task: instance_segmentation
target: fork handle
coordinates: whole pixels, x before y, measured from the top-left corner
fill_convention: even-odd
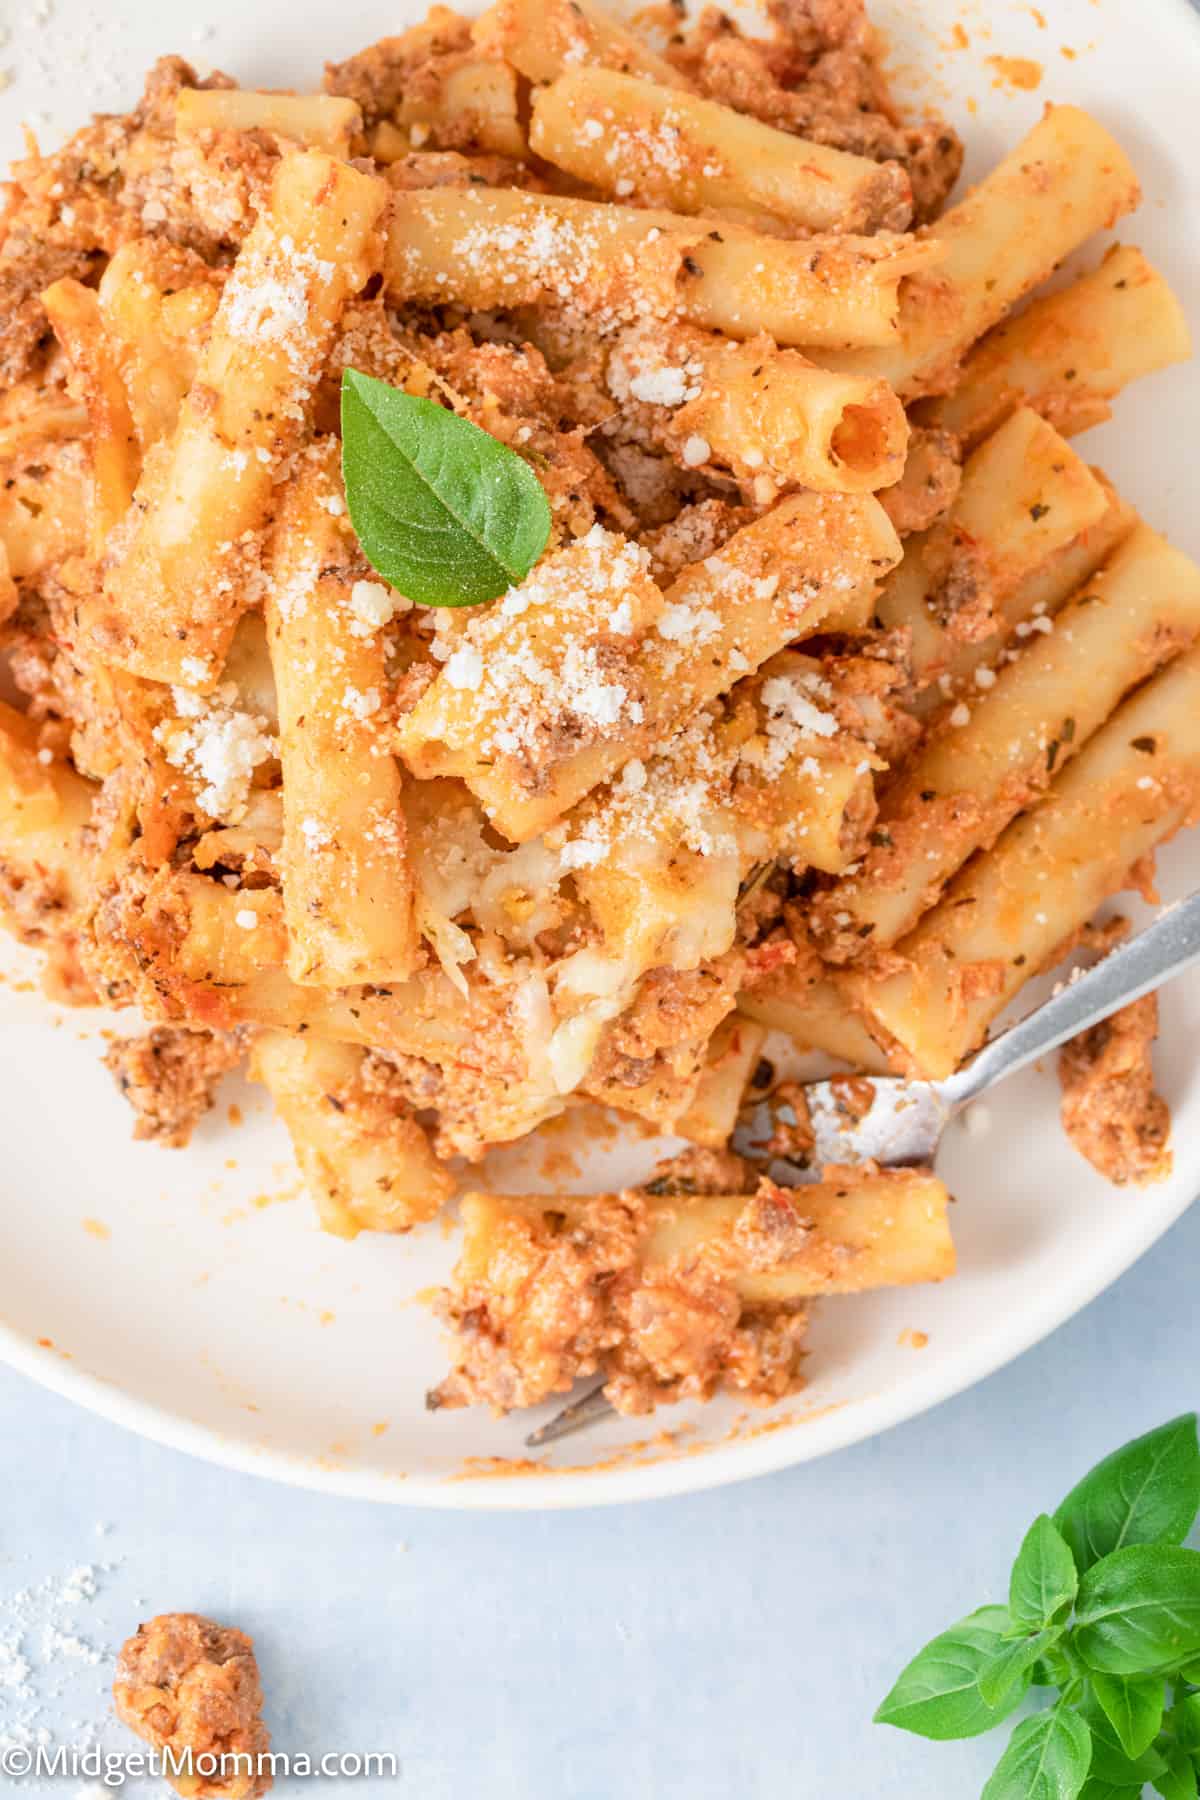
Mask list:
[[[1067,983],[1040,1007],[984,1046],[966,1065],[947,1080],[937,1084],[944,1098],[955,1108],[973,1098],[1005,1076],[1025,1066],[1200,961],[1200,892],[1166,909],[1142,932],[1116,949],[1096,965]]]

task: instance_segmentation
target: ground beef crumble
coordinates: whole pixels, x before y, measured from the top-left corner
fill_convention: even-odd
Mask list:
[[[263,1696],[252,1640],[241,1632],[193,1613],[163,1614],[140,1626],[120,1651],[113,1688],[115,1707],[121,1721],[158,1751],[169,1748],[175,1756],[239,1758],[240,1764],[210,1778],[202,1771],[170,1782],[188,1800],[258,1800],[272,1785],[272,1774],[257,1767],[269,1748],[270,1736],[261,1716]]]
[[[440,1295],[436,1310],[454,1333],[454,1371],[428,1398],[433,1408],[483,1402],[498,1412],[529,1406],[569,1389],[577,1379],[602,1371],[607,1399],[623,1414],[641,1414],[677,1400],[708,1398],[722,1388],[756,1404],[771,1404],[799,1386],[808,1308],[798,1300],[749,1305],[740,1294],[735,1270],[747,1261],[748,1231],[756,1253],[772,1234],[763,1224],[773,1196],[781,1192],[767,1181],[751,1196],[744,1163],[726,1154],[696,1151],[662,1164],[643,1188],[552,1203],[468,1196],[464,1202],[464,1252],[452,1285]],[[708,1193],[728,1193],[732,1182],[747,1192],[741,1233],[656,1259],[650,1247],[666,1201],[678,1195],[686,1205]],[[765,1267],[780,1253],[777,1231]]]
[[[938,216],[958,176],[964,152],[956,133],[940,119],[911,125],[901,123],[879,63],[877,42],[861,0],[774,0],[769,7],[775,34],[770,38],[746,38],[725,11],[711,5],[702,9],[694,29],[667,51],[672,62],[705,95],[806,139],[903,168],[911,185],[914,222],[921,223]]]
[[[1062,1089],[1061,1117],[1064,1128],[1074,1146],[1106,1179],[1118,1185],[1145,1184],[1167,1177],[1172,1161],[1167,1145],[1171,1119],[1166,1102],[1155,1090],[1151,1054],[1158,1029],[1158,996],[1150,993],[1070,1041],[1059,1054],[1059,1072]]]
[[[114,1041],[102,1060],[135,1113],[134,1138],[154,1141],[166,1147],[185,1147],[199,1118],[213,1106],[217,1081],[239,1063],[246,1052],[242,1034],[159,1026],[140,1036]]]

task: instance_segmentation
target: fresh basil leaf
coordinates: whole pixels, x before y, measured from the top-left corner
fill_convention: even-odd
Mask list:
[[[1168,1715],[1168,1726],[1183,1747],[1194,1754],[1200,1753],[1200,1694],[1190,1694],[1176,1701]]]
[[[1080,1791],[1079,1800],[1141,1800],[1144,1784],[1117,1786],[1102,1780],[1098,1780],[1090,1776]]]
[[[1018,1697],[1032,1681],[1034,1665],[1055,1643],[1062,1633],[1063,1626],[1056,1626],[1021,1640],[1006,1642],[980,1667],[977,1678],[980,1694],[988,1705],[994,1707],[1002,1706],[1019,1682]]]
[[[1071,1549],[1049,1517],[1043,1513],[1031,1526],[1022,1544],[1011,1573],[1009,1607],[1014,1627],[1035,1631],[1067,1617],[1078,1589],[1078,1575]]]
[[[1200,1510],[1200,1446],[1195,1413],[1184,1415],[1128,1443],[1095,1466],[1068,1495],[1054,1515],[1054,1522],[1069,1545],[1081,1575],[1097,1561],[1128,1545],[1153,1543],[1182,1544]]]
[[[994,1632],[1004,1637],[1010,1633],[1012,1625],[1011,1616],[1007,1607],[996,1604],[988,1604],[974,1610],[958,1623]]]
[[[1151,1746],[1135,1759],[1128,1757],[1113,1726],[1093,1692],[1088,1691],[1079,1709],[1091,1732],[1093,1754],[1090,1774],[1093,1778],[1107,1782],[1117,1789],[1131,1787],[1140,1792],[1144,1783],[1154,1779],[1167,1765],[1156,1747]]]
[[[1153,1787],[1165,1800],[1198,1800],[1198,1788],[1196,1768],[1190,1754],[1178,1744],[1166,1752],[1166,1769],[1153,1778]]]
[[[1112,1725],[1127,1756],[1135,1761],[1153,1744],[1161,1729],[1166,1695],[1166,1683],[1162,1677],[1129,1678],[1094,1671],[1090,1676],[1091,1686],[1096,1698]]]
[[[999,1724],[1017,1705],[1029,1681],[1020,1682],[1003,1707],[990,1707],[983,1699],[976,1682],[980,1667],[1004,1645],[999,1634],[966,1620],[935,1638],[909,1663],[874,1715],[875,1720],[937,1741],[977,1736]]]
[[[1145,1544],[1122,1548],[1088,1569],[1080,1584],[1073,1635],[1074,1645],[1088,1668],[1125,1676],[1179,1667],[1200,1653],[1200,1553],[1171,1545]]]
[[[1060,1641],[1049,1648],[1034,1666],[1032,1673],[1032,1685],[1042,1687],[1054,1687],[1065,1689],[1081,1672],[1070,1652],[1068,1642]]]
[[[1076,1713],[1060,1705],[1022,1722],[1014,1731],[1008,1746],[983,1791],[982,1800],[1077,1800],[1087,1778],[1091,1759],[1091,1743],[1087,1723]]]
[[[350,518],[367,559],[383,578],[413,602],[434,606],[468,606],[494,599],[525,578],[546,545],[552,519],[543,487],[526,462],[479,427],[439,405],[348,368],[343,372],[341,407],[344,482]]]
[[[1200,1658],[1178,1670],[1179,1678],[1191,1685],[1200,1687]]]

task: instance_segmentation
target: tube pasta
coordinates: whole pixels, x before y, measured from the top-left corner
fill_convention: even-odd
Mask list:
[[[904,277],[939,260],[938,247],[903,235],[831,236],[801,242],[772,237],[738,226],[569,198],[505,189],[418,189],[396,194],[389,223],[385,270],[388,291],[396,300],[508,307],[562,302],[604,322],[629,322],[645,316],[679,316],[739,339],[766,331],[784,345],[835,346],[888,343],[895,337],[899,284]]]
[[[610,1071],[590,1075],[580,1083],[578,1091],[583,1098],[650,1125],[659,1134],[679,1135],[679,1122],[693,1105],[702,1082],[705,1044],[699,1043],[680,1046],[671,1061],[679,1066],[655,1065],[649,1073],[633,1083]]]
[[[154,239],[133,239],[117,248],[102,276],[96,295],[106,334],[118,364],[142,454],[174,430],[182,403],[195,378],[203,341],[219,303],[221,278],[192,254]]]
[[[86,551],[88,534],[86,494],[88,466],[83,440],[66,440],[50,458],[23,460],[20,466],[9,465],[0,481],[0,541],[4,547],[10,577],[17,582],[40,575],[45,569]]]
[[[386,988],[321,989],[296,985],[286,973],[287,943],[282,897],[274,887],[231,891],[219,881],[190,871],[170,871],[154,884],[143,906],[121,918],[119,936],[130,948],[142,981],[137,1001],[152,1016],[173,1021],[185,1013],[196,1023],[224,1029],[255,1022],[285,1030],[313,1032],[333,1040],[412,1055],[441,1065],[471,1060],[485,1041],[493,1057],[505,1047],[485,998],[472,989],[464,996],[439,969],[422,969],[406,981]],[[525,1070],[516,1042],[504,1073],[515,1081]],[[237,914],[255,913],[255,925],[238,924]]]
[[[680,281],[679,311],[694,322],[739,339],[765,330],[780,344],[818,349],[822,359],[841,353],[846,345],[888,345],[897,337],[901,288],[905,279],[940,262],[942,250],[932,241],[882,232],[874,237],[834,236],[795,241],[770,238],[724,222],[688,251]]]
[[[674,726],[795,640],[817,630],[860,629],[870,616],[881,578],[899,561],[900,544],[883,510],[872,496],[803,493],[782,500],[761,518],[733,534],[718,555],[685,569],[669,589],[653,649],[660,726]]]
[[[45,927],[81,910],[89,892],[90,862],[83,842],[97,788],[57,757],[47,763],[41,757],[36,724],[7,704],[0,701],[0,903],[20,934],[36,936]]]
[[[796,137],[718,103],[642,78],[587,64],[572,66],[533,96],[529,146],[539,155],[599,190],[651,206],[687,214],[718,212],[746,225],[769,231],[863,232],[874,229],[905,230],[912,217],[912,191],[907,174],[898,163],[880,163]]]
[[[781,502],[763,518],[735,533],[719,555],[686,570],[663,597],[645,572],[646,555],[601,532],[552,555],[510,596],[467,625],[459,651],[398,728],[401,752],[415,776],[457,775],[469,785],[496,826],[518,844],[544,831],[587,793],[789,642],[857,602],[869,609],[880,576],[898,560],[899,543],[880,506],[870,497],[802,494]]]
[[[736,1194],[647,1197],[645,1233],[637,1249],[641,1270],[679,1269],[704,1256],[728,1273],[744,1303],[769,1303],[945,1279],[956,1265],[948,1221],[949,1197],[942,1183],[924,1171],[837,1167],[827,1171],[823,1181],[762,1195]],[[551,1211],[593,1221],[609,1206],[620,1206],[622,1195],[558,1196],[471,1194],[462,1196],[464,1243],[455,1281],[463,1285],[498,1279],[510,1225],[518,1222],[553,1239],[544,1217]],[[756,1236],[752,1222],[765,1206],[773,1210],[780,1241],[778,1258],[770,1269],[759,1266],[737,1226],[748,1225],[747,1238]]]
[[[650,402],[656,409],[653,426],[662,444],[692,467],[697,456],[729,469],[742,481],[782,486],[801,485],[823,492],[869,492],[894,484],[904,471],[909,432],[902,405],[885,382],[838,375],[817,367],[797,350],[778,350],[769,335],[733,343],[692,326],[654,324],[630,328],[616,343],[608,361],[608,386],[617,399]]]
[[[362,1230],[404,1232],[436,1214],[455,1189],[452,1177],[439,1165],[419,1124],[387,1095],[363,1081],[364,1051],[315,1036],[266,1031],[255,1037],[250,1074],[265,1085],[290,1134],[297,1162],[316,1206],[322,1228],[338,1237],[353,1238]]]
[[[446,148],[471,150],[522,159],[529,152],[519,114],[516,70],[504,62],[481,56],[464,58],[444,71],[435,94],[404,95],[393,111],[393,123],[407,134],[408,143],[414,147],[430,142]]]
[[[1054,293],[1034,300],[1021,314],[994,327],[968,356],[953,392],[921,406],[921,421],[953,431],[970,447],[996,428],[1017,405],[1030,405],[1067,436],[1109,418],[1112,400],[1129,383],[1191,356],[1190,334],[1180,303],[1163,277],[1134,246],[1112,245],[1097,267]]]
[[[1091,470],[1105,493],[1106,507],[1101,515],[1027,576],[997,604],[998,629],[982,638],[952,645],[939,661],[940,673],[936,682],[926,686],[914,696],[912,710],[919,716],[926,716],[950,697],[976,691],[980,684],[979,670],[992,670],[1002,660],[1013,637],[1032,633],[1032,620],[1042,614],[1052,618],[1061,606],[1108,558],[1137,525],[1137,512],[1114,491],[1100,470]]]
[[[388,590],[361,580],[362,566],[342,503],[336,441],[322,440],[309,452],[305,469],[289,484],[274,529],[265,616],[278,706],[284,813],[282,862],[289,972],[297,983],[333,987],[402,980],[415,970],[418,949],[399,769],[384,740],[378,715],[387,686],[384,643],[369,612],[365,623],[355,605],[359,592],[388,609]]]
[[[750,843],[762,842],[767,859],[788,862],[796,869],[813,868],[837,876],[856,860],[876,812],[873,772],[887,766],[859,741],[845,737],[833,744],[810,740],[791,757],[775,778],[739,779],[734,798],[735,812]]]
[[[399,745],[409,767],[418,778],[453,774],[466,781],[496,825],[516,843],[535,836],[619,764],[648,747],[654,727],[655,699],[647,682],[645,643],[664,606],[663,596],[646,571],[647,555],[598,527],[589,536],[547,556],[519,588],[469,621],[459,648],[399,727]]]
[[[179,926],[176,950],[178,968],[186,983],[210,984],[218,988],[235,988],[250,985],[262,971],[282,967],[287,956],[287,938],[281,897],[275,888],[248,889],[232,894],[220,883],[201,875],[187,873],[179,878],[176,916]]]
[[[714,1034],[709,1046],[704,1069],[688,1110],[676,1123],[675,1129],[680,1136],[704,1147],[719,1149],[726,1147],[736,1126],[744,1094],[756,1067],[767,1035],[766,1029],[735,1012],[725,1019]]]
[[[0,400],[0,461],[7,463],[44,451],[49,446],[76,441],[85,435],[88,423],[86,409],[65,395],[44,398],[37,396],[24,406],[15,406],[10,413]],[[20,391],[14,388],[6,398],[20,400]]]
[[[989,852],[968,864],[938,904],[877,968],[846,976],[847,985],[870,1023],[892,1040],[918,1075],[944,1078],[979,1044],[1002,1009],[1086,922],[1102,902],[1125,884],[1133,867],[1184,824],[1194,821],[1200,801],[1200,653],[1193,649],[1126,701],[1054,783],[1047,800],[1011,825]]]
[[[236,687],[240,703],[248,713],[261,719],[277,734],[279,725],[277,693],[263,613],[256,611],[242,616],[230,647],[223,672],[223,681],[232,681]]]
[[[801,1299],[945,1279],[955,1271],[955,1255],[948,1222],[949,1195],[941,1182],[929,1172],[913,1170],[879,1170],[841,1165],[825,1169],[822,1181],[778,1191],[776,1203],[796,1225],[794,1250],[784,1248],[778,1263],[769,1269],[754,1268],[735,1251],[738,1221],[760,1202],[745,1196],[700,1196],[684,1201],[665,1199],[657,1205],[644,1261],[651,1266],[671,1263],[717,1244],[735,1258],[737,1288],[745,1301],[757,1303]]]
[[[761,679],[740,684],[730,711],[702,718],[615,782],[579,804],[548,836],[601,935],[602,951],[589,948],[567,959],[558,974],[554,998],[585,996],[586,1004],[555,1036],[573,1057],[595,1043],[604,1024],[624,1008],[637,978],[654,966],[688,971],[724,954],[734,943],[742,885],[753,868],[780,860],[840,873],[856,853],[875,810],[872,770],[885,765],[845,732],[822,735],[834,722],[812,702],[813,661],[788,652],[768,663]]]
[[[4,540],[0,536],[0,624],[4,623],[16,611],[19,601],[18,591],[12,575],[7,549]]]
[[[362,130],[361,110],[353,100],[328,94],[294,95],[233,88],[183,89],[177,95],[175,111],[176,133],[181,137],[209,131],[263,131],[311,149],[345,159]]]
[[[1095,232],[1110,228],[1139,202],[1139,185],[1125,152],[1097,121],[1075,106],[1048,106],[1041,120],[991,173],[927,230],[943,256],[936,271],[911,278],[902,294],[899,340],[892,349],[838,352],[829,365],[887,379],[906,399],[951,388],[961,358],[1023,295],[1052,273],[1065,256]]]
[[[1062,610],[1048,635],[1040,635],[974,700],[965,723],[953,711],[941,720],[883,797],[871,844],[855,872],[818,899],[813,911],[813,931],[825,954],[840,962],[896,942],[937,898],[944,884],[975,850],[988,848],[1012,819],[1050,785],[1052,775],[1081,750],[1125,694],[1200,634],[1200,568],[1145,526],[1139,526],[1080,595]]]
[[[371,274],[376,227],[387,195],[383,182],[313,151],[283,157],[273,179],[269,208],[246,238],[221,300],[208,344],[172,437],[147,459],[127,533],[106,578],[103,603],[89,614],[90,636],[110,660],[138,675],[200,689],[215,683],[254,576],[248,552],[270,502],[273,466],[297,439],[342,304]]]
[[[836,875],[858,857],[876,812],[874,775],[887,767],[862,739],[839,727],[823,703],[833,695],[816,659],[785,650],[765,664],[758,680],[738,690],[744,708],[753,710],[753,736],[741,744],[731,792],[733,813],[746,864],[785,860],[798,870],[809,866]]]
[[[610,853],[593,867],[581,867],[575,873],[575,886],[602,938],[602,953],[586,950],[566,960],[556,982],[556,1000],[565,1008],[571,995],[583,1001],[560,1030],[556,1053],[561,1068],[589,1067],[602,1027],[626,1007],[637,979],[652,967],[689,970],[725,953],[734,941],[738,892],[743,862],[730,835],[722,840],[720,853],[702,854],[694,842],[681,842],[680,821],[669,803],[650,831],[623,839],[616,833]],[[702,814],[701,830],[728,826],[729,816],[716,803]],[[581,830],[600,815],[597,810],[577,821]]]
[[[947,1220],[949,1195],[934,1177],[913,1171],[827,1170],[821,1182],[793,1190],[763,1182],[756,1193],[662,1192],[674,1177],[623,1193],[552,1197],[474,1193],[463,1198],[463,1252],[437,1308],[455,1334],[453,1374],[430,1397],[436,1406],[484,1400],[499,1412],[567,1390],[578,1377],[603,1371],[606,1395],[623,1411],[644,1411],[663,1400],[710,1394],[720,1385],[776,1398],[794,1385],[810,1297],[946,1277],[955,1267]]]
[[[45,290],[41,299],[54,332],[69,360],[88,412],[91,468],[90,494],[88,507],[90,554],[100,560],[111,532],[124,517],[132,501],[140,469],[140,456],[135,429],[120,371],[108,338],[97,294],[74,279],[63,278]]]
[[[474,22],[473,37],[485,55],[506,59],[532,82],[551,81],[569,67],[587,64],[630,74],[676,89],[686,89],[690,84],[673,66],[611,16],[587,0],[499,0]]]
[[[1027,407],[1017,411],[968,458],[959,493],[946,519],[927,532],[906,539],[903,561],[886,582],[877,608],[880,619],[891,629],[906,627],[912,632],[911,658],[915,685],[923,688],[944,672],[960,645],[988,639],[1013,597],[1106,512],[1110,503],[1104,486],[1052,427]]]
[[[822,1052],[870,1074],[892,1073],[890,1058],[877,1042],[836,975],[815,970],[802,964],[778,969],[738,995],[738,1011],[770,1029],[781,1031],[799,1047]]]

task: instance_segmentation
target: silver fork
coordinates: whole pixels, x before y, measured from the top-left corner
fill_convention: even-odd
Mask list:
[[[766,1163],[766,1172],[783,1186],[818,1180],[823,1164],[874,1161],[885,1167],[932,1165],[948,1123],[962,1108],[999,1082],[1200,961],[1200,897],[1200,892],[1163,910],[1151,924],[1088,970],[1075,971],[1042,1006],[989,1042],[951,1076],[938,1082],[845,1074],[803,1085],[813,1143],[802,1162],[768,1155],[776,1128],[800,1123],[792,1106],[760,1102],[733,1134],[732,1147],[747,1158]],[[601,1384],[565,1408],[525,1440],[531,1448],[551,1443],[612,1413]]]

